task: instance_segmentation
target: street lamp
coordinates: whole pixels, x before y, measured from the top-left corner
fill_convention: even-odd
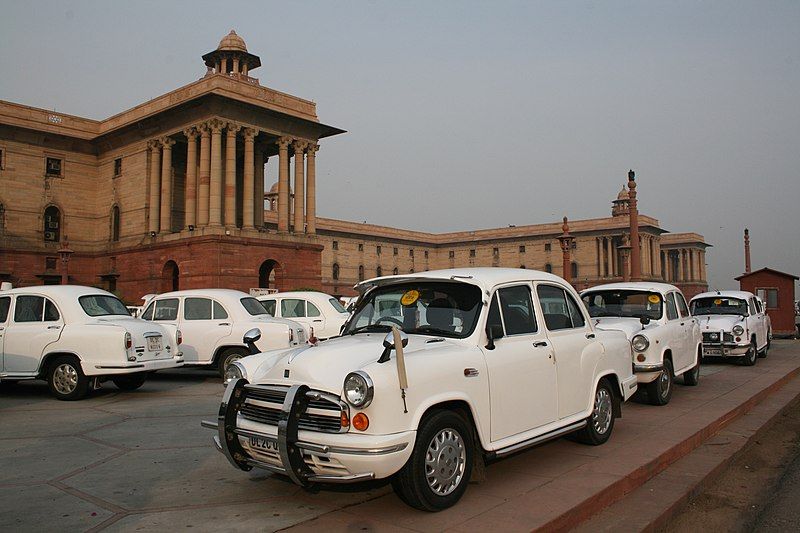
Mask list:
[[[68,242],[65,236],[65,240],[62,245],[57,251],[60,257],[62,266],[61,284],[64,285],[68,284],[68,265],[71,255],[75,252],[69,248]]]

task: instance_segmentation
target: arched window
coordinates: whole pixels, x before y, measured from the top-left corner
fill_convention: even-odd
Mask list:
[[[120,211],[118,206],[114,205],[111,212],[111,241],[115,242],[119,241],[120,235]]]
[[[340,267],[339,267],[338,263],[334,263],[332,267],[332,276],[333,280],[339,280]]]
[[[161,283],[161,292],[179,291],[179,269],[177,265],[174,261],[170,260],[164,266],[162,270]]]
[[[58,207],[51,205],[44,210],[44,242],[60,242],[61,215]]]
[[[363,281],[364,279],[364,267],[363,265],[359,265],[358,270],[358,279],[359,281]]]
[[[271,259],[268,259],[261,264],[259,268],[259,288],[277,288],[276,277],[282,273],[281,265],[276,261]]]
[[[376,269],[376,275],[377,277],[381,277],[382,275],[382,269],[379,265]]]
[[[573,280],[578,278],[578,265],[576,262],[572,262],[571,265],[571,276]]]
[[[393,275],[398,275],[399,273],[399,271],[397,267],[396,266],[393,270]]]
[[[524,264],[522,266],[521,264],[519,268],[521,269],[525,269],[526,267]]]
[[[549,263],[548,262],[545,266],[545,272],[550,273],[552,273],[552,265]]]

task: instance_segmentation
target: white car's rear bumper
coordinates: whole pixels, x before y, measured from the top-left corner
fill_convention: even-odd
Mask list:
[[[116,375],[160,370],[165,369],[182,367],[184,364],[183,354],[181,352],[170,358],[145,361],[127,362],[116,365],[112,364],[93,364],[82,361],[82,367],[84,374],[88,376],[107,375]]]

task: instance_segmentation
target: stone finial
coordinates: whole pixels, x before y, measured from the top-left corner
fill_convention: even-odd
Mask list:
[[[628,189],[632,192],[634,191],[636,187],[635,177],[635,173],[631,168],[628,173]]]
[[[564,234],[568,234],[569,232],[568,217],[564,216],[563,219],[563,221],[562,230]]]

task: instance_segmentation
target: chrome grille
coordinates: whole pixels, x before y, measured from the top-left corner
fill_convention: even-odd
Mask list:
[[[248,420],[269,425],[277,426],[286,394],[288,388],[279,386],[245,385],[245,400],[241,407],[239,412],[242,417]],[[331,394],[312,390],[309,394],[316,394],[320,396],[309,399],[307,411],[302,414],[298,423],[298,429],[330,433],[341,433],[349,428],[341,426],[342,413],[346,408],[334,400]]]
[[[703,342],[710,343],[729,342],[733,342],[733,337],[732,333],[724,332],[722,334],[722,342],[720,339],[720,332],[716,331],[712,331],[708,332],[702,332]]]

